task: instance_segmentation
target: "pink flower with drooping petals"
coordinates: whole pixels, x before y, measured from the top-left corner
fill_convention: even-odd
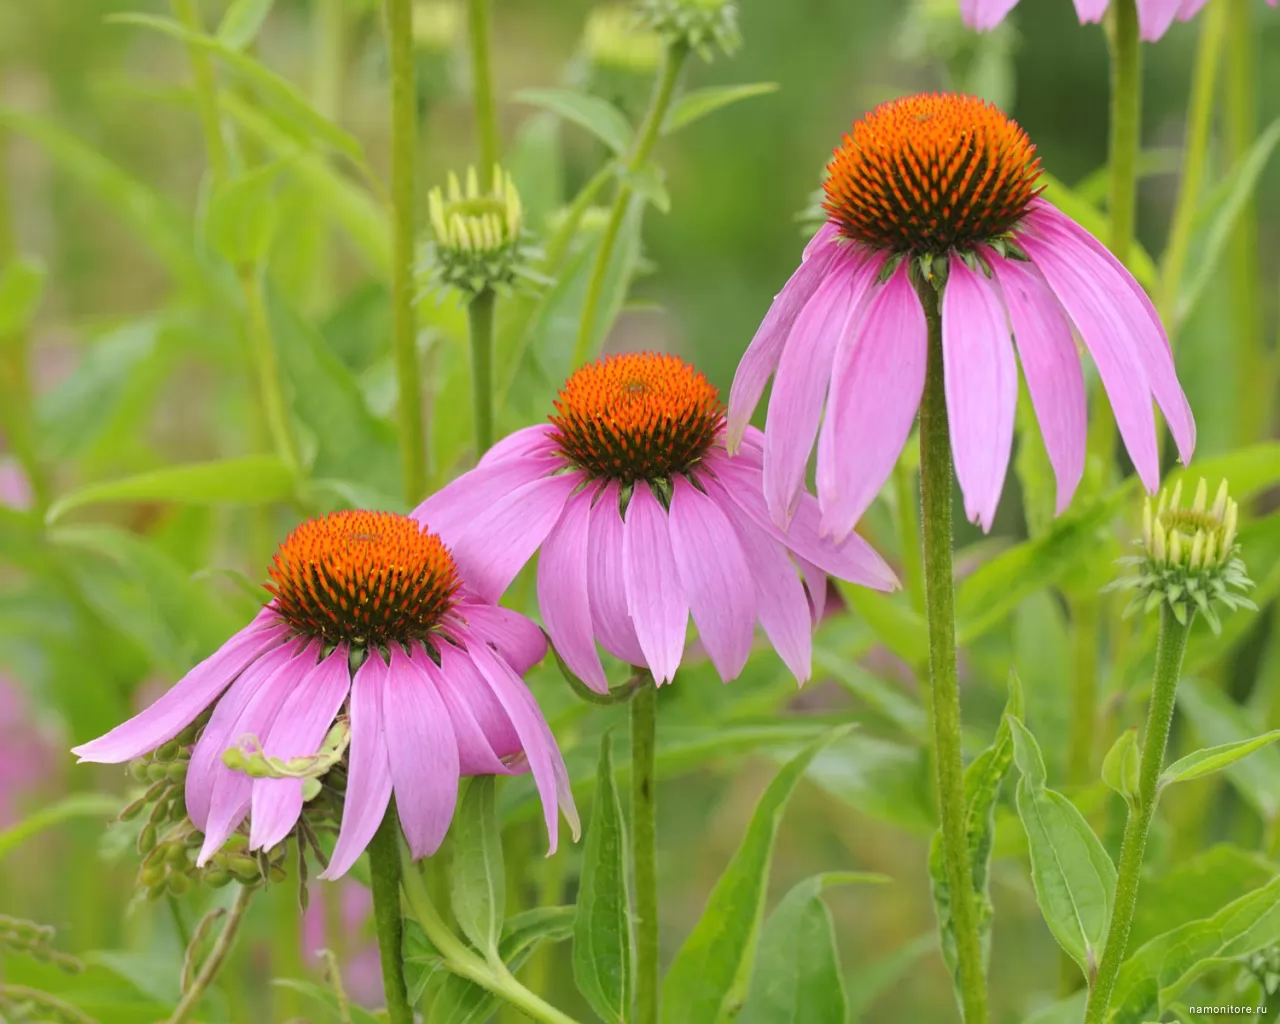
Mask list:
[[[329,920],[329,902],[312,898],[303,917],[302,936],[303,951],[308,960],[318,959],[321,950],[341,947],[345,950],[340,965],[343,985],[350,999],[364,1006],[381,1006],[385,999],[378,947],[372,933],[373,901],[370,890],[353,879],[345,878],[338,884],[337,901],[337,921]]]
[[[377,829],[394,794],[405,837],[415,858],[436,852],[453,818],[460,775],[532,773],[541,799],[552,852],[557,844],[559,805],[577,836],[578,824],[564,763],[549,728],[520,675],[545,655],[545,640],[534,622],[478,598],[438,537],[408,517],[388,513],[340,512],[301,524],[283,544],[270,569],[272,599],[254,620],[147,709],[100,738],[73,749],[82,761],[120,763],[152,751],[185,731],[208,707],[214,709],[191,751],[185,792],[188,817],[206,835],[197,863],[203,866],[248,816],[250,849],[268,850],[290,835],[304,807],[302,778],[252,778],[223,764],[222,753],[253,736],[267,757],[287,760],[315,755],[340,715],[349,719],[350,739],[343,816],[337,841],[323,878],[339,878],[356,862]]]
[[[681,664],[690,614],[710,659],[723,680],[735,679],[749,658],[757,619],[788,667],[801,682],[810,675],[812,617],[821,614],[827,573],[878,590],[892,590],[898,583],[885,562],[856,534],[839,544],[819,538],[817,502],[804,495],[788,535],[770,522],[761,487],[762,455],[758,433],[747,435],[742,458],[730,459],[724,446],[724,417],[718,394],[700,373],[674,356],[646,353],[611,357],[577,370],[561,391],[550,423],[519,430],[495,446],[476,467],[424,502],[412,515],[437,527],[482,598],[496,600],[539,547],[538,592],[542,616],[556,650],[573,673],[598,693],[608,689],[596,643],[626,663],[648,668],[658,685],[671,680]]]
[[[1039,163],[1024,132],[995,107],[971,96],[921,95],[886,103],[855,124],[828,167],[825,205],[829,218],[807,246],[801,265],[779,294],[738,366],[729,401],[729,450],[738,448],[769,377],[774,376],[764,443],[764,488],[773,521],[784,527],[796,513],[810,452],[817,442],[817,487],[823,535],[846,537],[876,497],[908,439],[924,389],[928,350],[926,319],[917,287],[941,289],[943,372],[954,462],[969,520],[991,529],[1011,454],[1020,361],[1057,483],[1057,513],[1067,507],[1083,474],[1086,446],[1086,393],[1076,346],[1077,336],[1093,356],[1129,454],[1144,485],[1154,492],[1161,476],[1152,398],[1167,419],[1184,463],[1195,444],[1195,421],[1177,377],[1167,337],[1151,302],[1126,269],[1090,234],[1038,195]]]
[[[1174,20],[1188,21],[1199,12],[1208,0],[1136,0],[1140,37],[1147,42],[1157,41],[1164,35]],[[996,27],[1017,4],[1019,0],[959,0],[963,20],[970,28],[980,31],[987,31]],[[1073,0],[1081,24],[1101,22],[1111,0]],[[1267,0],[1268,4],[1275,7],[1277,0]]]
[[[16,821],[25,803],[42,789],[42,784],[55,780],[54,748],[50,734],[37,723],[29,699],[16,681],[0,674],[0,830]]]

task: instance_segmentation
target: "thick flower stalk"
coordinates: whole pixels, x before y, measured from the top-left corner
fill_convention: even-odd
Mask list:
[[[1208,0],[1136,0],[1141,38],[1149,42],[1159,40],[1175,20],[1190,21],[1205,5]],[[1019,0],[959,0],[962,15],[966,23],[973,29],[984,31],[995,28],[1017,4]],[[1111,0],[1073,0],[1081,24],[1100,22],[1108,9]],[[1275,6],[1277,0],[1266,0],[1271,6]]]

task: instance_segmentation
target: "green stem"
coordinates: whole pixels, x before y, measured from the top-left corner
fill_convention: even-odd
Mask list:
[[[919,614],[924,612],[923,570],[918,515],[918,502],[915,495],[911,473],[900,460],[894,469],[894,480],[899,540],[906,580],[906,587],[913,607]]]
[[[1155,671],[1144,740],[1136,808],[1131,806],[1123,837],[1112,918],[1097,978],[1091,990],[1086,1010],[1085,1024],[1101,1024],[1105,1020],[1111,995],[1124,957],[1135,908],[1146,841],[1159,793],[1159,779],[1176,702],[1176,688],[1194,614],[1189,615],[1185,624],[1179,623],[1167,605],[1162,605]]]
[[[447,969],[499,996],[534,1020],[549,1024],[580,1024],[575,1020],[544,1001],[517,981],[503,965],[490,963],[467,947],[447,926],[435,908],[417,866],[412,863],[407,848],[400,844],[401,871],[406,903],[431,943],[444,959]]]
[[[657,688],[650,679],[645,679],[634,693],[630,706],[631,750],[631,838],[636,910],[636,1007],[634,1024],[657,1024],[659,1004],[659,931],[656,868],[656,710]]]
[[[492,446],[494,438],[494,394],[492,366],[495,304],[496,296],[492,288],[485,288],[473,297],[468,306],[468,316],[472,362],[473,414],[477,460]]]
[[[623,176],[618,185],[608,221],[600,242],[585,296],[572,365],[577,366],[586,360],[595,342],[595,324],[600,300],[612,255],[632,194],[627,177],[636,173],[644,166],[659,136],[678,83],[680,74],[689,52],[687,44],[675,41],[666,48],[645,119],[622,168]]]
[[[928,322],[929,350],[925,389],[920,409],[920,449],[924,577],[929,644],[930,680],[937,789],[940,806],[942,851],[951,897],[951,913],[955,934],[960,993],[965,1024],[985,1024],[987,1017],[987,994],[966,830],[960,704],[957,672],[952,547],[952,468],[942,353],[942,319],[937,292],[926,282],[918,289]]]
[[[399,849],[399,822],[395,807],[392,802],[368,848],[376,934],[390,1024],[414,1024],[414,1013],[409,1003],[403,971],[402,937],[403,929],[400,900],[402,868]]]
[[[241,281],[248,321],[248,333],[251,350],[257,371],[262,401],[263,414],[268,432],[277,455],[291,468],[298,469],[301,460],[290,427],[279,368],[262,286],[262,271],[247,266],[242,272]]]
[[[206,146],[207,155],[215,184],[226,180],[230,171],[230,167],[226,143],[223,131],[213,67],[206,49],[192,44],[189,49],[196,100]],[[172,8],[177,18],[190,31],[203,35],[204,30],[196,0],[172,0]]]
[[[331,121],[337,121],[340,114],[345,64],[345,0],[319,0],[314,28],[314,67],[313,100],[316,110]]]
[[[1098,601],[1094,595],[1071,601],[1072,625],[1075,639],[1071,699],[1071,715],[1069,724],[1067,780],[1074,785],[1084,785],[1093,779],[1094,738],[1097,734],[1098,646],[1100,627]]]
[[[254,894],[254,889],[242,887],[214,946],[191,986],[183,994],[181,1000],[165,1024],[182,1024],[191,1017],[229,954],[244,915]]]
[[[476,124],[479,140],[480,173],[483,179],[489,177],[500,160],[500,152],[491,56],[491,0],[469,0],[469,14],[468,23]]]
[[[386,0],[386,18],[390,57],[392,94],[391,185],[394,241],[392,274],[393,342],[398,389],[398,415],[404,494],[410,504],[416,504],[425,494],[425,448],[422,399],[414,306],[416,93],[412,30],[412,0]]]

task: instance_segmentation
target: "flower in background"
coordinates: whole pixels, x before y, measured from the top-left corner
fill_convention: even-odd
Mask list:
[[[730,56],[741,44],[736,0],[639,0],[638,6],[643,23],[666,40],[669,46],[681,46],[695,51],[705,60],[711,61],[715,48]]]
[[[658,684],[673,679],[683,656],[690,613],[711,661],[724,680],[736,678],[748,659],[757,618],[788,667],[802,681],[810,676],[811,617],[820,614],[827,573],[882,591],[898,584],[885,562],[856,534],[840,545],[818,537],[818,510],[811,496],[802,497],[789,535],[769,520],[761,487],[761,442],[756,433],[747,434],[743,457],[730,460],[724,445],[724,415],[717,391],[694,368],[672,355],[641,353],[606,358],[575,371],[560,391],[549,423],[517,431],[491,449],[477,467],[425,501],[412,515],[437,527],[481,598],[496,599],[539,547],[538,592],[543,619],[557,652],[574,674],[600,693],[608,687],[595,642],[626,663],[647,667]]]
[[[344,952],[341,958],[342,980],[345,990],[354,1001],[365,1006],[379,1006],[385,1000],[377,945],[372,933],[373,898],[369,888],[345,878],[338,884],[336,898],[336,915],[332,914],[330,903],[326,900],[311,900],[303,917],[302,936],[304,955],[310,959],[318,958],[321,950],[341,948]]]
[[[846,537],[887,480],[910,433],[923,392],[928,352],[926,319],[918,287],[940,291],[945,389],[955,466],[969,520],[991,529],[1011,452],[1018,383],[1014,340],[1057,483],[1057,512],[1066,508],[1083,474],[1086,443],[1086,393],[1075,342],[1077,333],[1093,357],[1131,458],[1147,490],[1154,491],[1161,476],[1152,397],[1164,412],[1184,463],[1195,448],[1195,421],[1176,375],[1167,337],[1151,302],[1126,269],[1092,235],[1039,196],[1040,164],[1023,129],[992,105],[970,96],[930,93],[887,102],[855,124],[828,166],[824,204],[828,219],[808,243],[801,265],[777,297],[737,369],[729,401],[728,445],[736,451],[770,375],[774,377],[764,441],[764,489],[773,521],[784,528],[801,504],[807,459],[817,441],[817,487],[823,536]]]
[[[663,38],[655,32],[645,30],[635,9],[621,5],[602,5],[592,9],[588,16],[583,38],[584,55],[592,68],[610,72],[648,77],[652,75],[660,64],[663,48]]]
[[[1174,20],[1188,21],[1198,13],[1208,0],[1136,0],[1141,38],[1146,41],[1156,41],[1164,35]],[[965,22],[973,29],[984,31],[995,28],[1017,4],[1019,0],[960,0],[960,9]],[[1101,22],[1111,0],[1073,0],[1081,24]],[[1267,0],[1271,6],[1276,6],[1276,0]]]
[[[341,829],[324,878],[343,876],[364,850],[383,818],[393,792],[406,838],[415,858],[435,852],[452,821],[460,775],[516,773],[531,768],[543,806],[552,851],[557,847],[558,802],[577,834],[577,821],[562,757],[534,699],[519,676],[546,653],[543,635],[530,620],[479,599],[439,538],[410,518],[385,512],[339,512],[301,524],[284,542],[269,569],[273,598],[254,620],[147,709],[100,738],[73,749],[83,761],[116,763],[130,760],[170,742],[211,706],[212,715],[193,746],[185,782],[186,813],[205,837],[196,865],[204,865],[248,816],[250,850],[270,850],[290,834],[304,807],[304,780],[299,777],[251,777],[224,764],[224,753],[232,749],[241,764],[246,746],[277,762],[317,756],[339,720],[349,720],[350,746]]]
[[[26,511],[30,509],[33,499],[33,492],[28,478],[18,462],[10,456],[0,456],[0,505],[19,511]]]
[[[35,722],[30,702],[21,687],[13,680],[0,674],[0,830],[11,824],[18,818],[24,800],[38,790],[55,766],[52,740]]]

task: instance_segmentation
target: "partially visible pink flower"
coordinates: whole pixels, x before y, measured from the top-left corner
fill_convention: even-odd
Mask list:
[[[816,441],[821,533],[838,539],[847,536],[881,490],[910,434],[923,393],[929,349],[920,289],[940,291],[942,359],[952,452],[968,518],[988,531],[994,521],[1011,453],[1018,388],[1018,358],[1057,481],[1057,512],[1066,509],[1083,474],[1086,447],[1086,394],[1076,346],[1077,336],[1093,357],[1130,456],[1146,489],[1155,491],[1161,475],[1152,399],[1164,413],[1184,463],[1195,448],[1195,422],[1175,372],[1170,346],[1155,309],[1128,271],[1093,236],[1038,195],[1039,162],[1025,133],[994,106],[969,96],[937,94],[909,97],[884,104],[855,124],[828,166],[825,207],[830,217],[807,246],[801,265],[780,292],[738,366],[729,402],[729,450],[739,446],[768,379],[774,378],[764,442],[764,489],[774,522],[785,527],[804,498],[805,466]]]
[[[20,511],[26,511],[31,507],[33,496],[31,485],[24,471],[14,458],[0,455],[0,505]]]
[[[412,515],[438,529],[481,597],[496,600],[539,547],[538,594],[542,617],[556,650],[573,673],[598,692],[608,688],[596,643],[630,665],[647,667],[659,685],[674,678],[684,653],[690,615],[711,661],[723,680],[735,679],[750,656],[756,620],[799,681],[809,677],[812,621],[821,614],[827,573],[874,589],[891,590],[898,584],[890,568],[861,537],[852,534],[841,544],[819,538],[817,504],[804,494],[788,534],[769,520],[761,483],[763,451],[758,433],[748,433],[742,457],[730,459],[724,445],[724,416],[717,392],[700,373],[674,356],[642,352],[605,359],[577,370],[559,393],[551,423],[519,430],[495,446],[476,467],[424,502]]]
[[[329,901],[312,898],[303,919],[302,935],[304,954],[308,959],[317,959],[321,950],[343,948],[340,964],[344,988],[351,999],[364,1006],[382,1005],[384,994],[378,948],[371,931],[373,907],[372,895],[368,888],[348,878],[338,882],[337,896],[339,921],[329,920],[330,906]],[[334,929],[341,931],[341,937],[334,934]]]
[[[315,755],[338,717],[349,717],[351,740],[342,824],[324,879],[340,877],[354,864],[374,834],[394,793],[405,836],[415,858],[435,853],[451,824],[460,776],[531,771],[541,798],[552,851],[557,847],[558,805],[578,832],[567,772],[553,736],[519,674],[545,655],[545,639],[531,620],[477,598],[439,538],[410,518],[389,513],[343,512],[301,524],[283,544],[271,568],[273,600],[250,623],[146,710],[105,735],[74,749],[82,761],[117,763],[143,755],[179,735],[208,707],[214,710],[193,748],[186,780],[186,813],[205,838],[197,863],[203,866],[248,816],[250,849],[270,849],[289,835],[303,809],[303,784],[300,778],[254,778],[225,766],[221,755],[248,735],[258,740],[265,756],[290,759]],[[352,678],[350,661],[360,662]]]
[[[1144,41],[1155,41],[1161,38],[1174,20],[1188,21],[1198,13],[1208,0],[1136,0],[1140,34]],[[981,31],[994,29],[1017,4],[1019,0],[959,0],[963,19],[969,27]],[[1110,0],[1073,0],[1081,24],[1100,22],[1108,7]],[[1278,0],[1266,0],[1273,7]]]
[[[0,828],[10,825],[19,817],[23,804],[41,788],[42,783],[48,780],[56,765],[51,738],[35,721],[29,699],[15,681],[0,675]]]

